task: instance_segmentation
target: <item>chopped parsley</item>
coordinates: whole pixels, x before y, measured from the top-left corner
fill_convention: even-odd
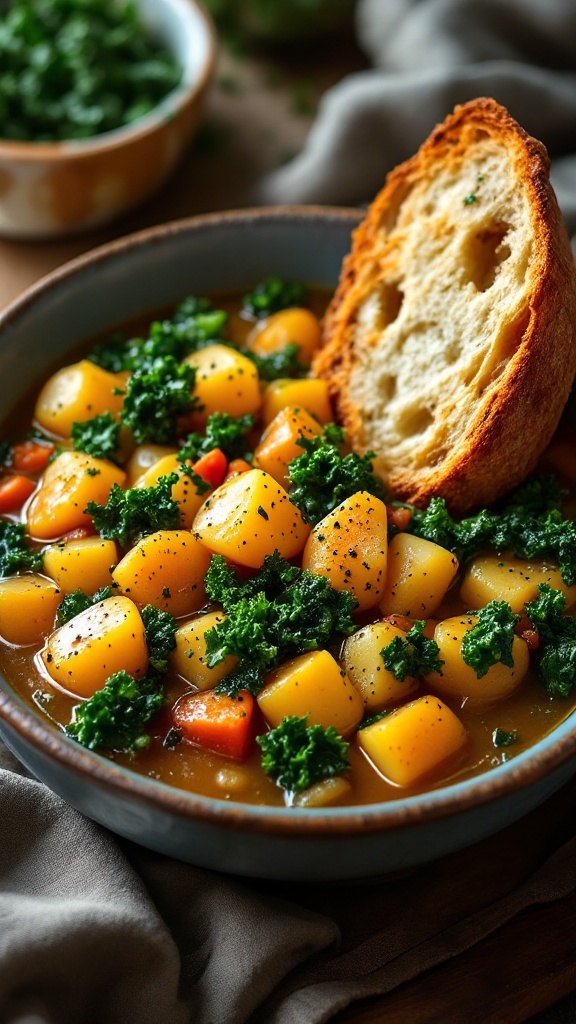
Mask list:
[[[178,474],[172,473],[160,478],[155,486],[146,488],[132,488],[124,490],[117,484],[113,484],[106,504],[102,505],[93,501],[89,502],[85,510],[92,518],[95,528],[103,538],[117,540],[123,547],[134,545],[143,537],[156,531],[177,529],[180,521],[180,507],[171,495],[173,485],[178,482]]]
[[[565,697],[570,695],[576,684],[576,620],[571,616],[563,614],[566,606],[566,597],[559,591],[551,588],[544,583],[538,586],[538,598],[526,604],[525,609],[532,626],[538,633],[540,644],[538,655],[538,674],[546,689],[551,695]]]
[[[23,524],[0,519],[0,577],[6,577],[14,575],[22,571],[29,571],[36,572],[42,569],[42,554],[30,547],[26,538],[26,531]]]
[[[269,277],[258,283],[252,291],[243,297],[243,312],[259,319],[264,319],[275,313],[287,308],[305,306],[307,301],[306,289],[301,284],[286,282],[278,277]]]
[[[477,623],[464,634],[461,649],[463,661],[473,669],[480,680],[494,664],[501,663],[511,668],[514,667],[512,648],[515,635],[515,627],[521,617],[514,614],[507,602],[494,600],[490,602],[477,613]]]
[[[344,431],[334,424],[327,424],[321,434],[308,438],[301,435],[297,443],[305,450],[288,464],[288,473],[290,482],[289,493],[290,499],[300,510],[307,521],[315,525],[346,499],[358,491],[364,490],[385,501],[386,496],[382,481],[374,474],[372,466],[373,453],[369,452],[362,456],[352,452],[342,456],[340,450],[345,438]]]
[[[318,724],[307,726],[307,717],[286,716],[276,728],[256,739],[263,751],[262,764],[264,771],[274,779],[276,783],[289,793],[296,793],[307,789],[315,783],[347,772],[350,767],[347,755],[349,744],[345,742],[333,726],[323,727]]]
[[[148,442],[164,444],[174,441],[177,435],[179,417],[197,407],[197,400],[193,394],[196,373],[194,368],[186,363],[179,363],[171,354],[154,359],[150,365],[135,371],[129,379],[120,416],[122,424],[130,429],[137,444]]]
[[[428,674],[432,672],[440,672],[444,663],[439,657],[439,647],[434,639],[426,637],[423,632],[426,624],[424,620],[417,620],[404,637],[397,636],[380,651],[386,669],[398,680],[403,681],[407,676],[412,677]]]
[[[85,421],[72,423],[71,432],[74,449],[89,454],[96,458],[112,460],[119,446],[120,425],[108,411]]]

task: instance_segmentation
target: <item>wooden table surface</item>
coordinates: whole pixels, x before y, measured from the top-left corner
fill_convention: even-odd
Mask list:
[[[62,241],[41,243],[0,240],[0,308],[45,274],[69,259],[110,239],[164,221],[213,210],[252,206],[252,191],[260,176],[289,158],[303,145],[322,91],[345,75],[367,65],[350,34],[324,45],[235,55],[222,48],[201,132],[172,179],[146,205],[106,229]],[[576,899],[530,909],[465,953],[425,973],[382,998],[357,1003],[334,1019],[340,1024],[456,1024],[522,1024],[576,989],[575,943],[576,903]],[[558,1021],[576,1021],[575,1016],[558,1016]]]

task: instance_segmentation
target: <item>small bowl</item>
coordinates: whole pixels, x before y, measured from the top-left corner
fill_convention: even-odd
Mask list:
[[[182,81],[151,112],[131,124],[86,140],[49,143],[20,142],[0,139],[0,235],[11,238],[42,239],[65,236],[105,224],[141,202],[158,188],[172,172],[187,147],[199,122],[204,98],[214,64],[216,48],[214,31],[209,17],[195,0],[135,0],[140,19],[165,45],[183,68]]]
[[[576,773],[576,713],[528,750],[478,777],[447,785],[424,794],[366,806],[317,809],[261,807],[208,798],[178,790],[135,773],[79,746],[23,701],[4,680],[0,679],[0,733],[8,745],[36,776],[82,812],[117,833],[150,848],[200,866],[241,875],[273,879],[318,880],[364,879],[403,871],[481,840],[531,811]],[[109,244],[64,266],[27,291],[0,316],[0,378],[11,383],[0,395],[0,418],[30,389],[30,367],[40,380],[82,340],[116,327],[124,320],[178,303],[185,295],[249,288],[268,275],[334,288],[359,215],[357,211],[310,207],[256,210],[209,215],[163,226]]]

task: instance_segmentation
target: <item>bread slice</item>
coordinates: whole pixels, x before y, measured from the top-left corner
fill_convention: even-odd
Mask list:
[[[351,253],[344,261],[340,282],[325,319],[323,347],[315,360],[314,372],[328,381],[338,420],[345,426],[351,446],[359,452],[375,451],[375,470],[399,498],[423,507],[434,495],[443,496],[455,514],[493,502],[529,474],[555,429],[576,373],[576,272],[567,234],[549,180],[549,160],[544,146],[529,136],[497,102],[483,97],[459,107],[433,132],[416,155],[391,173],[354,236]]]

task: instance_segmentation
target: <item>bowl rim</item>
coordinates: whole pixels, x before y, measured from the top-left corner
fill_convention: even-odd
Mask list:
[[[512,759],[468,780],[449,782],[425,793],[374,804],[329,808],[270,807],[208,797],[172,787],[139,774],[77,744],[23,701],[6,682],[7,689],[0,685],[0,719],[24,741],[80,778],[108,791],[191,822],[200,821],[222,827],[278,835],[348,835],[397,829],[459,814],[518,793],[565,765],[576,753],[576,711],[572,713],[535,744]],[[59,288],[102,263],[110,263],[143,246],[160,244],[174,235],[224,225],[258,222],[339,221],[355,229],[363,213],[357,207],[307,206],[254,207],[197,215],[150,227],[106,243],[63,264],[25,290],[0,313],[0,333],[48,291]]]
[[[189,104],[206,89],[213,72],[217,53],[217,35],[214,23],[209,13],[199,0],[169,0],[173,5],[181,9],[183,16],[182,21],[191,27],[201,25],[203,30],[202,47],[197,72],[191,77],[184,66],[182,80],[161,99],[150,112],[130,123],[85,139],[43,142],[12,140],[0,137],[0,159],[33,163],[65,159],[84,158],[115,150],[152,134],[164,124],[176,119]]]

